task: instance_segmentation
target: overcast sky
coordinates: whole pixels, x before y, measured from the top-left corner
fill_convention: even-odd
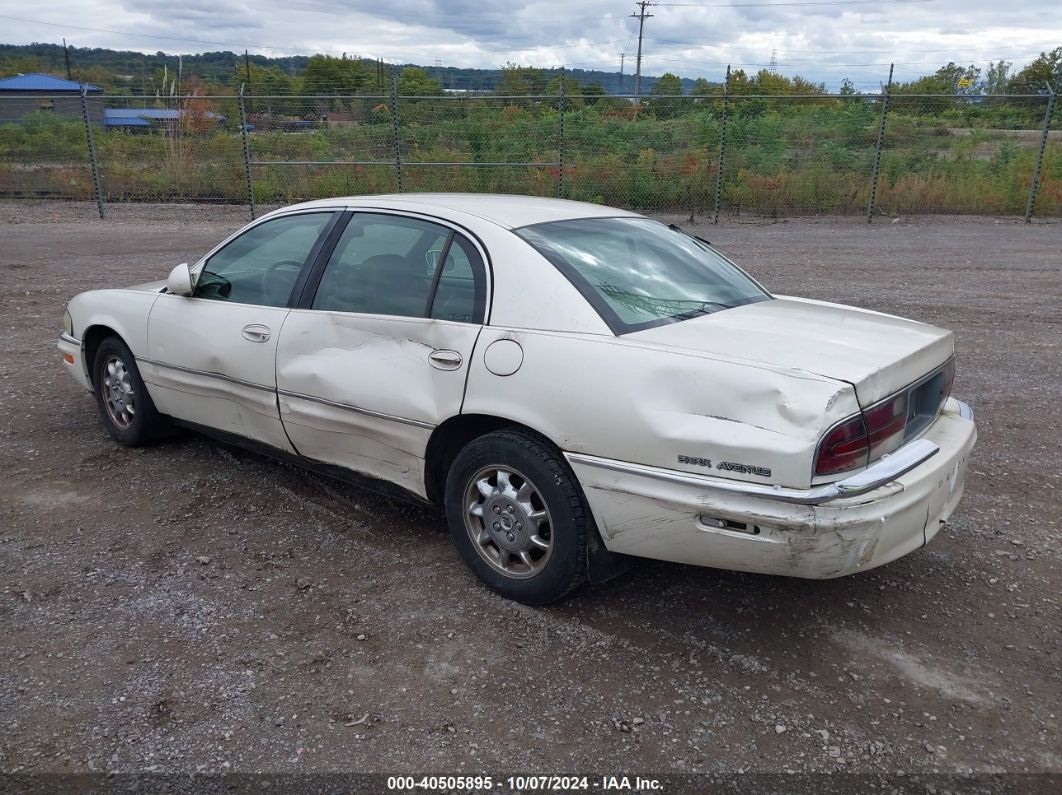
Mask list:
[[[7,43],[60,42],[63,36],[72,45],[173,53],[229,49],[278,56],[319,52],[352,54],[429,65],[496,67],[510,61],[523,64],[619,70],[621,53],[627,53],[625,72],[633,73],[639,22],[629,16],[637,7],[627,0],[543,0],[521,4],[489,0],[380,0],[345,4],[322,0],[36,0],[32,3],[0,0],[0,41]],[[685,76],[721,80],[728,62],[751,73],[767,66],[775,49],[779,71],[835,86],[847,76],[862,90],[874,90],[886,79],[889,61],[895,61],[899,81],[931,71],[950,60],[980,66],[1003,57],[1019,66],[1043,51],[1062,45],[1062,11],[1058,0],[1028,0],[1006,3],[992,0],[737,0],[655,5],[645,25],[643,74],[656,75],[669,71]]]

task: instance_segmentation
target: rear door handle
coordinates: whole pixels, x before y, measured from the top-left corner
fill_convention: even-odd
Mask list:
[[[263,343],[269,340],[271,331],[268,327],[261,324],[249,324],[242,329],[242,334],[245,339],[252,342]]]
[[[433,367],[443,370],[453,370],[457,369],[461,366],[463,359],[459,352],[451,350],[434,350],[428,357],[429,361]]]

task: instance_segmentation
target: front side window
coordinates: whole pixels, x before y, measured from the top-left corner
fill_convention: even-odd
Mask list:
[[[614,332],[620,334],[685,319],[771,298],[754,281],[704,243],[682,232],[644,218],[591,218],[537,224],[514,231],[563,272],[591,303]]]
[[[194,295],[201,298],[247,304],[278,307],[286,306],[300,272],[309,258],[319,237],[332,216],[332,212],[316,212],[281,217],[258,224],[226,245],[207,260],[197,280]]]
[[[343,232],[322,275],[311,308],[322,310],[421,318],[426,317],[475,322],[482,316],[484,281],[479,257],[469,243],[446,227],[422,220],[386,214],[356,213]],[[437,271],[445,251],[442,272]]]

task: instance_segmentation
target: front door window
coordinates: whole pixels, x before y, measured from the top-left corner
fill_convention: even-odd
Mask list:
[[[264,222],[252,228],[226,245],[209,258],[198,277],[194,297],[237,303],[276,307],[286,306],[300,272],[313,252],[315,244],[333,214],[329,212],[316,212],[285,216]]]

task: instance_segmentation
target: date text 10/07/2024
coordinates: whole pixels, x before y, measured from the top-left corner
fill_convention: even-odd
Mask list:
[[[541,791],[618,791],[641,792],[660,791],[664,788],[658,779],[635,776],[559,776],[533,775],[498,778],[491,776],[390,776],[387,780],[387,790],[402,792],[431,791],[460,791],[493,790],[502,785],[515,792]]]

